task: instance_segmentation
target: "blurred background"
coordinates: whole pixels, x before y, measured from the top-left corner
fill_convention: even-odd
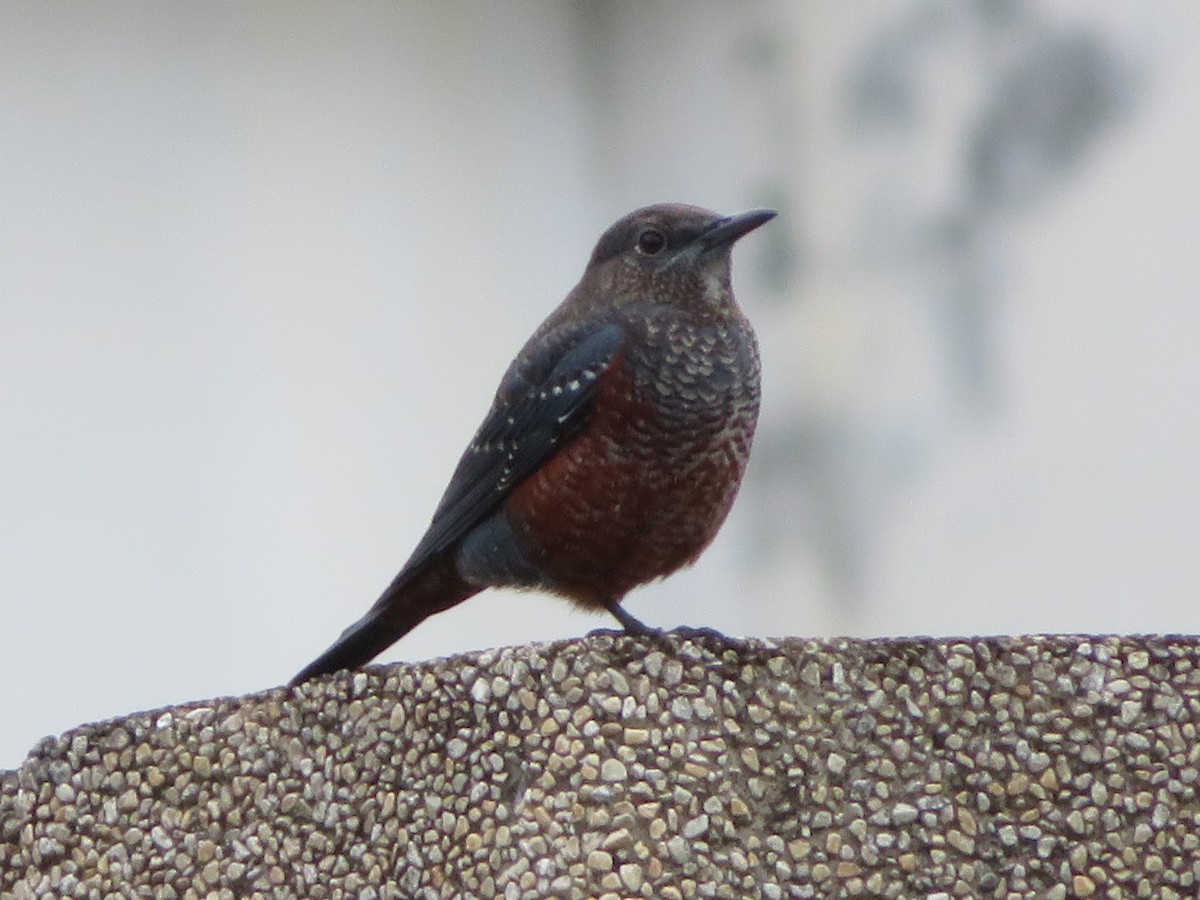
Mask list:
[[[630,596],[628,608],[649,623],[707,625],[738,636],[1200,631],[1200,352],[1200,4],[1088,0],[902,0],[579,2],[504,3],[10,4],[0,7],[0,582],[0,768],[15,767],[40,736],[133,710],[280,685],[366,610],[412,550],[513,352],[577,279],[598,235],[637,205],[676,199],[730,212],[771,204],[781,217],[737,246],[734,283],[762,341],[765,405],[744,493],[719,539],[694,569]],[[609,624],[544,596],[490,592],[428,622],[380,658],[417,660],[497,645],[572,637]]]

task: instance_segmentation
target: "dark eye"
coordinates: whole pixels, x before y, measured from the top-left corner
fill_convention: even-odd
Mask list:
[[[636,249],[642,254],[648,256],[654,256],[660,253],[667,245],[666,236],[659,230],[655,228],[646,228],[639,233],[636,243]]]

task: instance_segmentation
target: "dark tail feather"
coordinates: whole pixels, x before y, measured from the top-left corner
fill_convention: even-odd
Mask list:
[[[482,590],[467,583],[456,572],[450,560],[438,561],[417,573],[402,572],[385,591],[365,616],[345,630],[330,648],[296,675],[288,684],[295,686],[317,676],[360,666],[368,662],[430,615],[449,608]]]

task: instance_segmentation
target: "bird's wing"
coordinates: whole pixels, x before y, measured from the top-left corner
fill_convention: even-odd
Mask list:
[[[396,580],[403,579],[460,539],[493,512],[517,485],[532,474],[586,424],[601,377],[615,364],[625,338],[618,325],[609,324],[581,335],[541,336],[536,354],[522,352],[503,380],[495,402],[457,466],[446,491],[435,512],[430,527]]]

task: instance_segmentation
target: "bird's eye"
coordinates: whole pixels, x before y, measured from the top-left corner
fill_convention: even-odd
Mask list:
[[[636,248],[639,253],[648,256],[654,256],[660,253],[667,245],[666,236],[659,230],[655,228],[646,228],[637,236]]]

